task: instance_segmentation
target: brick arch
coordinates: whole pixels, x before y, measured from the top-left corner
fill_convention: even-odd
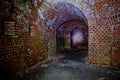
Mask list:
[[[59,25],[56,31],[57,46],[57,52],[64,51],[64,49],[72,49],[73,47],[72,35],[73,31],[77,30],[79,32],[83,32],[81,33],[85,35],[83,35],[84,39],[84,42],[87,44],[86,47],[88,46],[88,28],[87,24],[86,24],[80,20],[69,20]],[[68,44],[66,44],[66,42],[67,41]],[[65,48],[65,43],[66,45],[66,46]],[[66,38],[68,39],[63,39]],[[60,48],[62,49],[59,49]]]
[[[49,9],[47,14],[46,15],[45,22],[44,20],[44,25],[50,29],[55,29],[56,30],[58,26],[64,23],[65,22],[72,20],[78,20],[88,25],[87,18],[86,17],[80,9],[69,3],[63,2],[59,2],[50,7],[50,9]]]
[[[88,24],[87,19],[86,17],[80,9],[69,3],[63,2],[59,2],[50,7],[46,15],[45,14],[44,26],[46,27],[48,34],[48,40],[49,38],[48,45],[48,52],[55,53],[56,53],[56,33],[58,32],[56,32],[59,26],[63,24],[68,23],[72,21],[72,22],[75,21],[76,23],[76,21],[80,22],[77,24],[83,24],[87,26],[87,30],[88,28]]]

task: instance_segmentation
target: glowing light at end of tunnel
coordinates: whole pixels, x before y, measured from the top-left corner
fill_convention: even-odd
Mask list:
[[[72,40],[73,38],[73,44],[75,44],[82,43],[84,39],[82,32],[77,32],[73,35]]]

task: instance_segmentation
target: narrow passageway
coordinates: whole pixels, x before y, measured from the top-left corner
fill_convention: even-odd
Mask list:
[[[0,80],[58,80],[120,80],[120,10],[120,0],[0,0]]]
[[[64,59],[75,60],[77,60],[81,62],[88,62],[88,28],[83,24],[85,23],[83,23],[78,20],[71,20],[73,21],[68,21],[63,24],[59,26],[56,32],[57,34],[56,33],[57,47],[56,46],[57,51],[56,49],[57,53],[55,53],[63,56],[64,56]]]
[[[66,3],[59,3],[55,5],[54,5],[50,11],[48,11],[52,14],[50,16],[48,12],[48,15],[45,21],[46,21],[45,24],[48,28],[49,30],[48,34],[50,35],[51,34],[53,36],[48,36],[48,39],[51,39],[51,45],[55,45],[55,47],[50,46],[48,49],[52,51],[51,47],[52,48],[56,51],[53,56],[49,58],[42,64],[40,64],[36,66],[29,72],[24,75],[21,79],[22,80],[120,80],[120,76],[119,78],[120,73],[120,69],[116,69],[104,67],[100,67],[93,65],[88,64],[89,58],[88,49],[89,51],[88,42],[89,38],[88,28],[89,28],[86,16],[83,13],[83,12],[73,5]],[[56,12],[56,8],[57,10],[59,12]],[[73,13],[74,11],[74,15]],[[53,40],[53,44],[52,42]],[[74,8],[71,8],[72,7]]]

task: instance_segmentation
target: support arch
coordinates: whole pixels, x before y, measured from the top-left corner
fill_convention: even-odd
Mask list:
[[[46,14],[46,17],[44,23],[45,27],[47,27],[49,43],[48,44],[48,52],[52,54],[56,53],[57,51],[57,53],[60,52],[56,50],[58,50],[58,46],[59,46],[58,42],[61,41],[62,48],[65,48],[63,47],[65,43],[64,44],[64,39],[61,38],[63,37],[63,38],[66,36],[61,36],[62,35],[63,35],[68,31],[63,29],[61,31],[59,30],[60,28],[71,29],[71,30],[75,28],[76,26],[80,28],[82,26],[84,26],[85,30],[86,28],[87,34],[87,38],[88,36],[88,22],[85,16],[81,10],[73,5],[69,3],[66,3],[60,2],[58,3],[57,3],[52,6],[51,7],[48,12],[48,14]],[[62,37],[57,38],[59,37],[58,36],[60,36]],[[69,34],[71,34],[70,32]],[[62,26],[64,27],[61,27]]]

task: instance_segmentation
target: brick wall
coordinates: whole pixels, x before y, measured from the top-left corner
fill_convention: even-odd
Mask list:
[[[56,8],[55,11],[52,10],[56,4],[56,3],[61,2],[69,3],[69,4],[74,6],[83,12],[86,17],[88,22],[89,34],[89,62],[92,64],[104,65],[111,66],[115,66],[119,67],[120,65],[120,56],[119,58],[120,50],[120,32],[119,25],[120,21],[119,14],[120,16],[119,9],[119,0],[67,0],[43,0],[45,1],[39,0],[30,1],[26,0],[25,1],[21,0],[14,0],[14,2],[10,2],[9,0],[1,0],[0,3],[0,55],[0,69],[6,72],[9,72],[13,74],[12,76],[16,75],[16,76],[20,75],[27,69],[38,62],[43,60],[47,58],[48,56],[53,55],[56,51],[56,36],[55,38],[57,26],[66,20],[72,19],[73,17],[77,19],[78,19],[78,16],[72,16],[73,14],[74,13],[77,14],[73,8],[73,13],[72,12],[70,7],[68,8],[68,12],[71,12],[70,16],[68,13],[62,14],[63,13],[62,8],[59,16],[63,15],[61,16],[63,20],[59,19],[61,21],[55,21],[55,16],[53,15],[58,15]],[[48,26],[47,27],[44,23],[48,21],[50,20],[57,23],[53,24],[55,28],[51,29],[50,22]],[[11,78],[14,79],[14,77]]]
[[[94,12],[93,11],[96,20],[96,24],[93,28],[93,26],[91,26],[90,31],[90,40],[89,44],[90,52],[89,51],[90,55],[90,62],[92,63],[104,65],[115,66],[120,66],[119,64],[120,60],[119,61],[120,57],[116,57],[119,55],[119,52],[118,52],[120,49],[114,50],[114,48],[120,46],[119,43],[119,38],[118,40],[118,45],[115,45],[116,42],[113,40],[115,40],[115,36],[113,36],[117,34],[116,38],[118,38],[120,37],[118,34],[120,33],[118,31],[115,31],[115,29],[116,27],[116,30],[120,30],[118,29],[119,25],[119,21],[118,16],[119,12],[118,7],[119,9],[119,4],[120,2],[116,0],[112,0],[106,1],[107,0],[102,0],[100,1],[95,1],[93,5],[91,5],[91,9],[92,8]],[[94,43],[93,41],[94,39]]]
[[[4,78],[7,80],[15,80],[20,77],[20,75],[24,73],[25,71],[38,62],[46,59],[48,54],[47,53],[47,41],[42,23],[40,21],[38,13],[38,9],[37,9],[41,4],[39,2],[39,6],[36,7],[34,3],[32,2],[27,1],[25,2],[17,1],[11,2],[2,0],[0,4],[0,25],[0,72],[0,77]]]
[[[57,26],[54,28],[48,28],[48,29],[50,32],[51,35],[55,34],[51,32],[55,30],[55,28],[63,21],[64,23],[64,20],[70,19],[72,18],[72,14],[71,17],[68,16],[70,12],[70,14],[71,14],[70,10],[73,8],[68,6],[68,10],[69,13],[65,16],[62,17],[65,19],[56,18],[57,15],[62,16],[63,14],[65,15],[66,10],[62,11],[63,10],[59,11],[59,7],[58,9],[57,6],[54,11],[54,6],[58,4],[55,4],[59,2],[69,3],[75,6],[81,10],[87,18],[88,22],[89,32],[89,63],[94,64],[110,66],[120,66],[119,63],[120,62],[119,57],[119,44],[116,43],[119,43],[119,35],[118,28],[120,26],[119,23],[119,4],[120,2],[117,0],[89,0],[91,1],[85,0],[68,0],[70,1],[64,0],[57,0],[53,2],[54,1],[49,1],[45,0],[43,4],[41,4],[45,6],[40,8],[42,9],[46,8],[45,15],[47,12],[47,10],[50,17],[47,16],[47,18],[49,19],[45,20],[45,22],[54,20],[53,23],[49,24],[48,27],[52,27],[49,25]],[[57,45],[55,44],[51,44],[51,42],[49,42],[49,44],[53,45]],[[54,36],[52,39],[56,41]],[[117,39],[118,40],[117,42],[113,41]],[[65,7],[62,3],[61,6],[63,6]],[[52,29],[53,30],[49,30],[50,29]],[[116,38],[116,39],[113,38],[117,37]],[[115,30],[117,29],[117,31]],[[54,46],[53,48],[55,48]],[[56,9],[57,8],[57,11]],[[74,10],[73,11],[74,13]]]

